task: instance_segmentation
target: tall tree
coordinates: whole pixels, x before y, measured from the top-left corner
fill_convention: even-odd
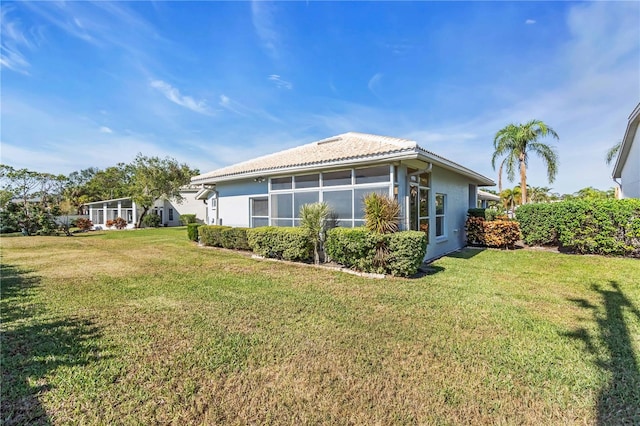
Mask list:
[[[534,153],[541,157],[546,166],[549,183],[553,182],[557,173],[558,158],[554,148],[539,141],[539,139],[549,136],[559,140],[558,134],[550,126],[539,120],[534,119],[524,124],[510,124],[498,131],[494,139],[494,153],[492,157],[492,165],[495,171],[496,159],[505,157],[504,163],[510,182],[515,179],[516,163],[520,174],[521,204],[527,203],[527,168],[530,153]]]
[[[187,164],[179,164],[176,159],[170,158],[161,159],[158,157],[148,157],[138,154],[132,164],[128,166],[131,176],[131,195],[133,200],[138,206],[142,208],[142,212],[138,218],[137,227],[141,227],[143,218],[149,211],[157,200],[164,199],[174,199],[180,202],[183,198],[180,193],[180,188],[185,185],[189,184],[191,177],[200,173],[195,169],[191,169]]]

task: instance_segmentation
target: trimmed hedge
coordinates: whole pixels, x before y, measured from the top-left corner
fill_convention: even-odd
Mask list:
[[[230,249],[247,250],[251,250],[247,238],[247,230],[250,228],[236,227],[222,230],[221,235],[221,243],[224,248]]]
[[[482,218],[488,221],[492,221],[497,219],[499,215],[498,210],[494,209],[476,208],[468,209],[468,216],[471,217]]]
[[[410,276],[416,273],[422,263],[426,253],[427,237],[424,232],[416,231],[405,231],[388,234],[378,234],[370,231],[365,228],[335,228],[328,231],[325,246],[326,253],[334,261],[347,267],[366,272],[385,273],[397,276]],[[385,266],[376,266],[375,260],[376,250],[379,245],[385,245],[387,252]]]
[[[498,248],[513,248],[521,236],[521,232],[518,222],[509,220],[495,220],[489,221],[479,217],[469,217],[466,222],[465,226],[468,244],[473,245],[484,246]]]
[[[640,257],[640,199],[624,199],[622,200],[575,200],[558,203],[525,205],[517,208],[516,215],[521,224],[525,243],[532,245],[537,244],[556,244],[567,250],[582,254],[617,255],[635,257]]]
[[[179,218],[180,222],[184,225],[187,225],[193,223],[197,223],[197,221],[196,214],[181,214]]]
[[[409,276],[415,274],[423,262],[426,253],[427,245],[427,236],[424,232],[418,231],[404,231],[387,235],[388,241],[389,258],[386,267],[389,274],[396,276]]]
[[[282,227],[273,227],[268,226],[248,229],[247,228],[246,233],[249,247],[258,255],[271,258],[294,261],[306,261],[310,260],[312,252],[312,247],[307,237],[307,232],[304,228]]]
[[[228,229],[232,228],[228,226],[214,225],[203,225],[198,228],[198,233],[200,237],[200,242],[206,246],[222,247],[222,231]]]
[[[198,241],[198,228],[203,225],[196,223],[188,223],[187,226],[187,232],[189,240],[194,241]]]
[[[376,246],[380,239],[380,235],[375,234],[363,227],[349,228],[337,227],[327,231],[327,237],[324,245],[326,253],[331,260],[346,267],[368,272],[374,272],[374,259],[376,252]]]

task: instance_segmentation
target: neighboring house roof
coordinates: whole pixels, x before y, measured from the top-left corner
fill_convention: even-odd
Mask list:
[[[613,174],[613,178],[621,178],[622,170],[627,160],[627,158],[631,150],[631,146],[634,140],[640,121],[640,102],[632,112],[629,117],[629,120],[619,154],[614,167]]]
[[[89,205],[87,206],[98,204],[108,203],[111,202],[127,200],[131,200],[131,197],[125,197],[123,198],[119,198],[113,199],[103,200],[92,202],[85,203],[82,205]]]
[[[287,173],[316,169],[320,166],[325,167],[345,165],[351,165],[379,160],[404,160],[417,159],[433,163],[452,170],[469,177],[480,185],[496,185],[492,180],[482,175],[424,149],[418,146],[417,142],[406,139],[353,132],[343,134],[232,165],[203,174],[192,178],[192,183],[212,183],[233,180],[244,177],[258,176],[262,174]]]
[[[500,196],[478,189],[478,199],[482,200],[491,201],[499,201],[501,200]]]

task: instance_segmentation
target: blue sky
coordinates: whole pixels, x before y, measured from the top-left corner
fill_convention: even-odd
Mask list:
[[[604,189],[614,186],[604,159],[607,149],[623,138],[629,114],[640,100],[640,2],[231,2],[2,2],[1,115],[1,161],[14,167],[64,174],[90,167],[103,168],[133,159],[136,154],[170,156],[206,172],[222,166],[349,131],[358,131],[414,139],[425,148],[497,180],[490,163],[494,133],[506,125],[540,118],[560,134],[560,141],[549,140],[557,149],[561,163],[556,181],[548,185],[543,163],[532,157],[529,167],[529,184],[550,187],[563,194],[588,186]]]

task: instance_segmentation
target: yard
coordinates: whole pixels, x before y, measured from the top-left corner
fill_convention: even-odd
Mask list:
[[[542,251],[467,250],[432,263],[429,274],[415,279],[369,279],[309,266],[260,261],[225,250],[200,248],[187,240],[185,228],[95,232],[69,237],[2,237],[2,423],[9,424],[359,424],[591,424],[640,423],[640,260],[568,255]]]

